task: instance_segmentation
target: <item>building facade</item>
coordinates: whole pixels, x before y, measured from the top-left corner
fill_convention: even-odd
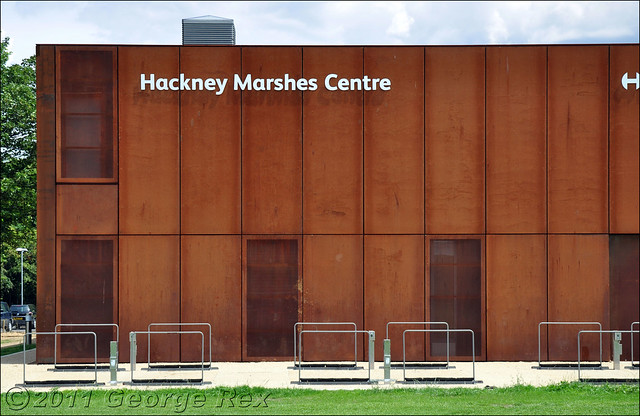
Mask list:
[[[639,199],[639,44],[545,46],[203,46],[37,45],[38,143],[38,331],[52,331],[58,323],[118,323],[120,330],[120,362],[129,361],[128,332],[145,331],[150,323],[201,322],[211,323],[213,361],[291,360],[293,355],[293,325],[297,322],[355,322],[357,328],[376,331],[376,357],[381,358],[386,325],[390,321],[439,322],[474,331],[476,359],[495,361],[538,360],[538,323],[548,321],[597,321],[606,329],[627,329],[638,319]],[[149,347],[154,361],[200,361],[200,339],[186,334],[138,339],[140,361]],[[305,360],[349,360],[353,355],[353,337],[307,334],[304,343]],[[548,326],[542,331],[542,360],[577,360],[575,328]],[[446,354],[444,333],[413,333],[407,339],[407,360],[438,360]],[[92,340],[64,336],[57,348],[61,362],[92,360]],[[451,359],[471,359],[471,337],[451,334]],[[38,337],[38,362],[53,361],[53,337]],[[402,327],[391,328],[392,360],[402,360]],[[106,359],[112,328],[97,328],[100,359]],[[598,359],[597,337],[584,337],[582,359]],[[604,343],[605,359],[611,353],[609,340]],[[357,353],[365,357],[364,341]]]

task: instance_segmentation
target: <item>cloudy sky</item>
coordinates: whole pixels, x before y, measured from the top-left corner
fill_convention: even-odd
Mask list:
[[[35,44],[139,44],[180,45],[183,18],[210,15],[234,19],[237,45],[420,45],[534,44],[639,43],[639,1],[494,2],[474,1],[345,2],[341,1],[267,2],[141,1],[89,1],[85,2],[53,1],[39,2],[2,0],[1,5],[1,37],[10,37],[11,64],[35,54]]]

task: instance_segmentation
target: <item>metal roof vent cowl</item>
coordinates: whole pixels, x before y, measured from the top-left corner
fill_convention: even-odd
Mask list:
[[[182,19],[182,45],[235,45],[236,41],[236,36],[234,23],[233,19],[224,18],[210,15]]]

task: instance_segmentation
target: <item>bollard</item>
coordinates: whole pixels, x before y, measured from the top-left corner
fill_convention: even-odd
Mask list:
[[[622,353],[621,332],[614,332],[613,341],[613,349],[612,347],[613,355],[613,370],[620,370],[620,357]]]
[[[369,354],[369,367],[370,369],[374,368],[375,362],[375,358],[374,360],[375,354],[375,331],[369,331],[369,350],[368,348]]]
[[[137,350],[136,333],[134,332],[130,332],[130,359],[131,371],[135,371],[136,362]]]
[[[110,384],[113,385],[117,384],[117,380],[118,358],[118,346],[117,341],[110,341]]]
[[[390,379],[390,364],[391,360],[390,351],[390,339],[384,339],[383,344],[384,369],[384,381],[389,383]]]
[[[32,343],[32,319],[33,319],[31,315],[27,314],[25,318],[25,333],[27,334],[26,339],[26,341],[25,341],[27,345],[31,345]]]

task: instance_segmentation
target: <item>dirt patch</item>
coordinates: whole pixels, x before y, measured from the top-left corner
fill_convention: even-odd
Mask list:
[[[2,348],[14,345],[18,345],[21,344],[24,338],[24,331],[18,331],[14,330],[9,332],[2,332],[0,335],[0,344]],[[35,333],[32,337],[32,340],[35,342],[36,336]]]

